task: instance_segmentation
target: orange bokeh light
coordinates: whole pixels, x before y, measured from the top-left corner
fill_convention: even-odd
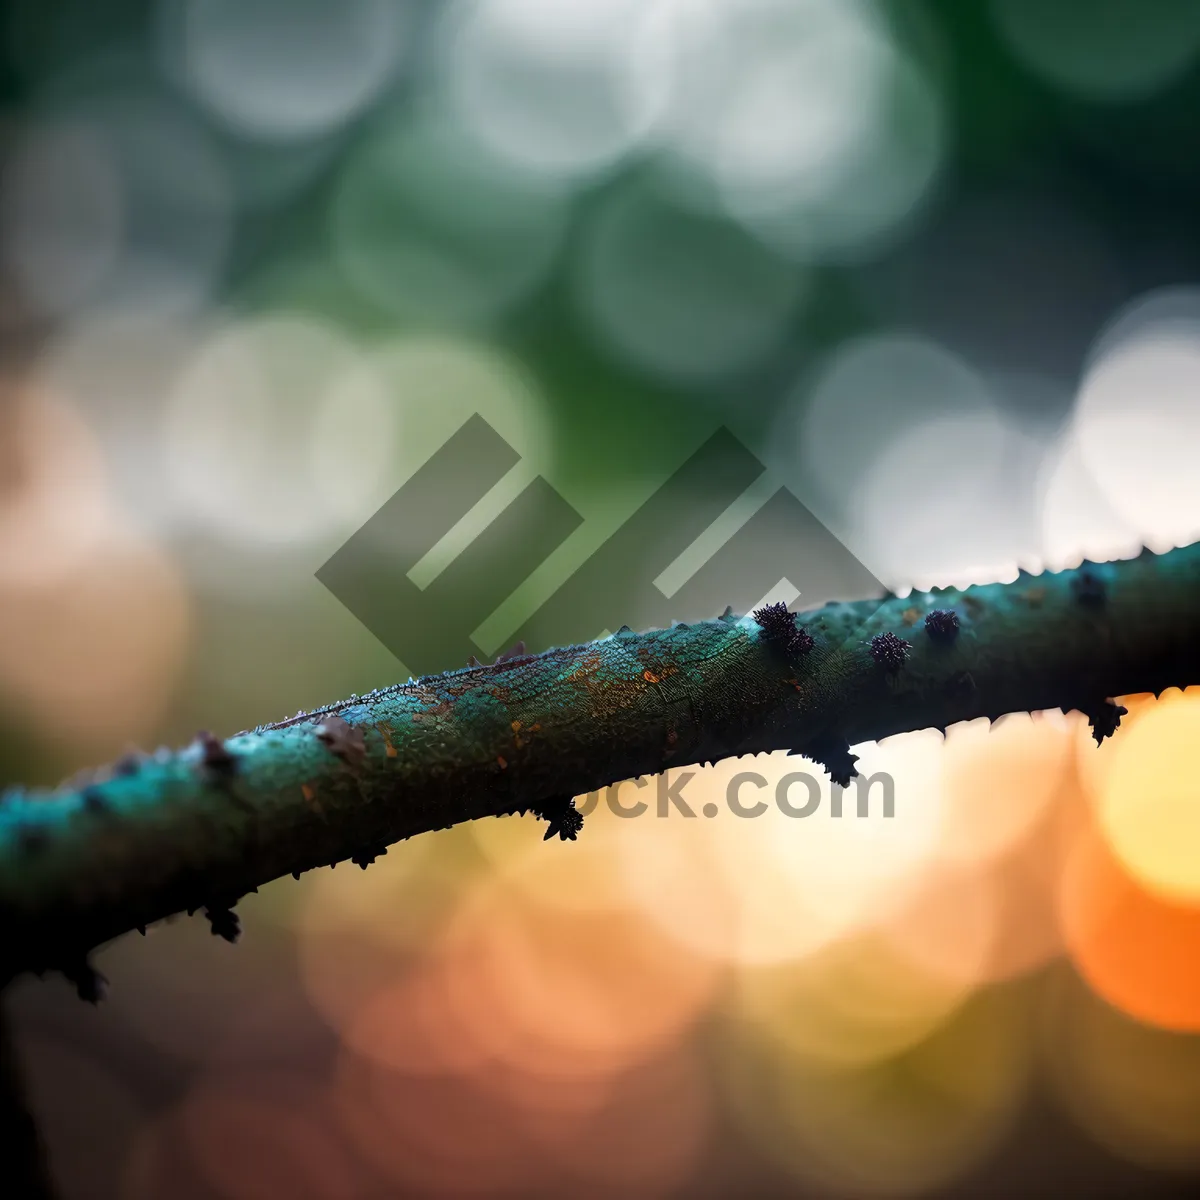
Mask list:
[[[1059,908],[1065,944],[1080,973],[1099,995],[1134,1018],[1162,1028],[1179,1031],[1200,1031],[1200,909],[1167,901],[1141,888],[1124,870],[1098,830],[1091,825],[1083,831],[1067,863],[1059,892]]]

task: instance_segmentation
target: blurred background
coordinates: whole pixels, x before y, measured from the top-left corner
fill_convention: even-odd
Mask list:
[[[4,0],[0,14],[0,781],[53,784],[76,769],[211,728],[224,735],[409,674],[313,574],[473,412],[488,421],[584,522],[475,636],[487,655],[712,433],[724,424],[889,588],[983,581],[1190,542],[1200,527],[1200,4],[1176,0]],[[111,997],[93,1011],[60,979],[20,981],[5,1001],[63,1196],[198,1200],[415,1196],[1163,1197],[1195,1194],[1200,1165],[1200,689],[1132,699],[1119,735],[1097,750],[1078,714],[1022,715],[858,747],[866,766],[895,776],[896,817],[734,820],[616,820],[597,810],[578,843],[545,845],[532,818],[479,822],[400,845],[364,873],[348,864],[275,883],[239,906],[245,934],[233,948],[184,917],[99,953]],[[693,807],[723,797],[732,764],[701,770],[685,792]],[[754,766],[773,781],[797,761],[764,755]]]

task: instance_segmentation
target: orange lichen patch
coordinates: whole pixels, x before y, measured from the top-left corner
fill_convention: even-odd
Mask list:
[[[901,614],[902,619],[905,625],[910,626],[914,625],[921,617],[921,610],[915,607],[910,607]]]
[[[301,788],[302,794],[306,804],[311,810],[319,815],[323,815],[323,809],[319,800],[317,799],[315,789],[307,783],[302,783]]]
[[[648,669],[643,672],[643,678],[647,681],[653,683],[657,683],[660,681],[659,676]]]
[[[1028,603],[1033,607],[1039,607],[1044,602],[1046,595],[1046,588],[1040,586],[1027,589],[1025,591],[1017,593],[1018,597]]]
[[[681,1036],[696,1020],[712,995],[718,979],[714,966],[676,945],[632,910],[564,912],[530,902],[499,880],[483,883],[461,908],[448,932],[446,945],[448,991],[461,1023],[498,1058],[529,1073],[552,1075],[569,1067],[571,1073],[607,1072],[634,1064]]]
[[[377,728],[383,739],[385,747],[386,757],[391,758],[396,757],[398,753],[392,741],[392,727],[385,722],[378,725]]]
[[[497,755],[496,760],[501,769],[506,769],[508,764],[506,759],[501,755]]]
[[[593,653],[585,657],[574,670],[565,677],[572,681],[582,681],[599,669],[603,658],[598,654]]]
[[[1169,902],[1143,889],[1126,873],[1098,830],[1090,826],[1080,836],[1063,875],[1059,897],[1059,910],[1065,944],[1079,972],[1098,995],[1136,1019],[1161,1028],[1183,1032],[1200,1032],[1200,908]]]

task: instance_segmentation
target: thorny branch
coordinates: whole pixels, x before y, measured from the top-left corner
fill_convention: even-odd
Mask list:
[[[417,679],[223,739],[205,733],[181,751],[131,757],[51,791],[12,791],[0,800],[0,983],[25,970],[65,972],[89,999],[100,989],[86,956],[103,942],[183,910],[204,910],[216,935],[237,937],[236,900],[271,879],[348,859],[365,866],[398,840],[481,817],[532,811],[550,823],[548,836],[574,837],[582,821],[570,798],[616,781],[724,757],[784,749],[819,761],[842,784],[855,773],[851,745],[901,732],[1019,711],[1062,707],[1087,713],[1098,741],[1115,730],[1123,711],[1110,698],[1200,683],[1200,543],[1182,549],[990,585],[831,605],[797,616],[781,606],[638,634],[625,627],[608,639],[529,654],[521,646],[495,662]]]

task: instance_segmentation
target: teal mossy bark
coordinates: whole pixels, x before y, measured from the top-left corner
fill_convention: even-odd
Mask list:
[[[816,759],[843,781],[854,771],[851,744],[985,716],[1055,707],[1087,712],[1098,738],[1114,730],[1120,713],[1109,698],[1200,683],[1200,543],[1182,549],[995,584],[826,606],[795,618],[804,652],[790,652],[752,619],[733,616],[637,634],[624,628],[613,637],[423,678],[221,740],[204,734],[183,750],[132,758],[49,791],[9,791],[0,802],[0,982],[24,970],[61,969],[90,991],[86,954],[109,939],[184,910],[206,909],[217,933],[237,933],[230,909],[242,895],[277,877],[348,859],[365,864],[398,840],[477,818],[532,810],[554,820],[555,805],[611,782],[736,755],[784,749]]]

